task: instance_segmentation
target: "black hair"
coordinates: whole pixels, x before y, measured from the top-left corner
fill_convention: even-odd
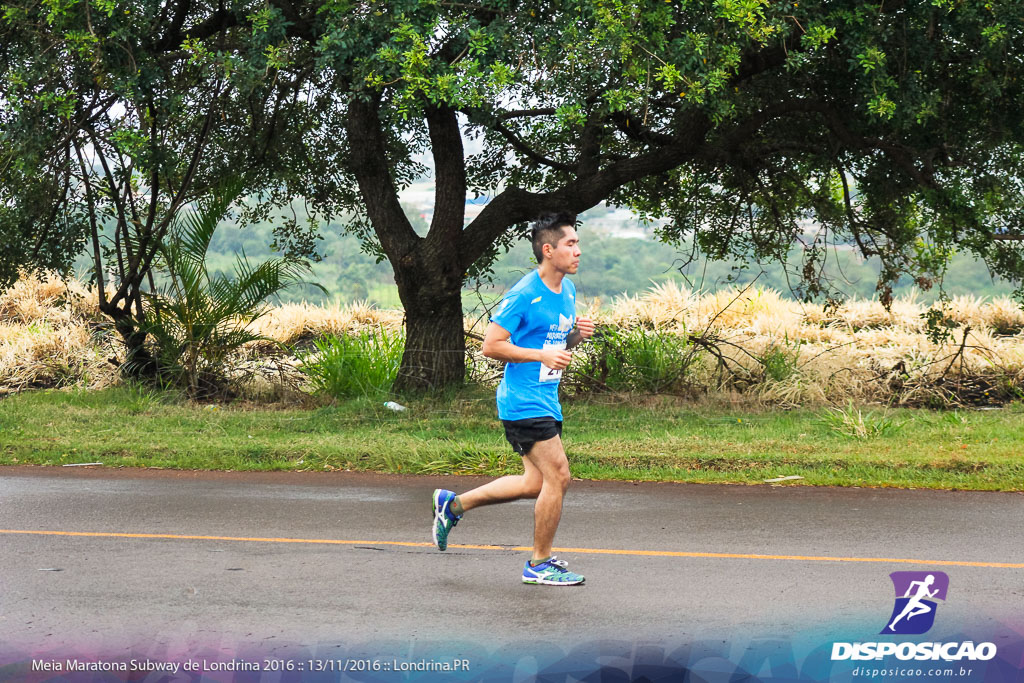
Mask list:
[[[531,239],[533,251],[538,264],[543,263],[543,245],[548,244],[555,248],[564,234],[563,227],[574,227],[577,219],[576,215],[568,212],[544,213],[531,225]]]

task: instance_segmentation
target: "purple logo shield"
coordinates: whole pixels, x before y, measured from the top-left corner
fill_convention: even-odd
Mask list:
[[[895,592],[895,604],[887,625],[880,634],[924,634],[933,626],[936,612],[937,600],[946,600],[949,583],[949,576],[943,572],[937,571],[922,572],[918,571],[891,572],[890,577],[893,583]]]

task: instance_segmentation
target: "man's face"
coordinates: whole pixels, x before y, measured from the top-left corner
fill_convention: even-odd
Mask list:
[[[563,233],[556,246],[550,251],[551,264],[559,271],[566,274],[575,274],[578,269],[581,252],[579,246],[579,239],[573,227],[567,226],[562,228]],[[551,246],[547,246],[546,251]]]

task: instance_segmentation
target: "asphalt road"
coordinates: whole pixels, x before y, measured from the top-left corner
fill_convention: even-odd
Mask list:
[[[443,554],[429,545],[429,495],[437,485],[464,491],[484,480],[449,477],[394,477],[345,473],[206,473],[56,468],[0,468],[0,644],[27,652],[144,652],[151,656],[238,651],[248,647],[269,655],[300,647],[321,652],[358,645],[409,653],[439,642],[467,641],[487,645],[548,639],[567,645],[610,638],[650,644],[736,638],[875,636],[894,605],[890,571],[939,569],[950,576],[950,592],[936,629],[949,634],[980,630],[1024,633],[1024,495],[1010,493],[573,482],[556,541],[561,556],[588,579],[585,586],[572,588],[526,587],[519,579],[532,527],[532,502],[524,501],[471,511],[450,536],[452,545],[483,545],[489,548],[451,548]],[[83,532],[140,536],[70,535]]]

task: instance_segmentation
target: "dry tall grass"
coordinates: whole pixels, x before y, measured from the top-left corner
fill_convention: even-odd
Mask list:
[[[116,369],[106,360],[96,296],[76,281],[66,282],[55,276],[33,276],[24,277],[8,290],[0,292],[0,394],[32,387],[46,387],[82,384],[93,387],[105,386],[116,378]]]
[[[390,330],[402,329],[403,313],[399,311],[377,309],[366,303],[356,303],[345,306],[324,306],[302,303],[270,308],[267,314],[255,322],[254,331],[280,343],[288,345],[299,344],[323,334],[333,334],[337,335],[355,332],[367,326],[382,326]]]
[[[887,312],[878,301],[849,301],[836,310],[790,301],[769,289],[728,290],[704,295],[667,282],[639,296],[619,298],[610,308],[586,310],[601,325],[646,328],[704,337],[716,342],[726,366],[724,370],[707,351],[689,383],[709,392],[741,392],[766,403],[790,405],[848,401],[948,402],[953,387],[973,386],[982,398],[985,391],[1002,396],[1024,382],[1024,312],[1010,299],[987,301],[972,297],[955,297],[944,312],[955,324],[950,342],[935,345],[925,336],[923,316],[927,309],[912,297],[899,300]],[[0,393],[43,386],[101,387],[117,381],[117,368],[107,359],[123,357],[123,349],[96,307],[96,295],[77,282],[66,283],[55,277],[26,276],[0,296]],[[362,305],[325,307],[307,304],[289,304],[273,308],[254,325],[257,332],[287,346],[301,345],[320,334],[353,332],[369,325],[401,329],[403,313]],[[791,366],[781,377],[767,377],[765,359],[775,353]],[[272,350],[258,342],[247,348],[241,362],[251,363]],[[472,315],[465,321],[471,332],[482,333],[485,322]]]
[[[785,300],[777,292],[765,289],[729,290],[702,295],[669,283],[653,288],[643,295],[618,299],[609,313],[594,312],[599,322],[624,326],[640,325],[720,339],[722,352],[734,375],[756,377],[767,354],[775,348],[792,352],[793,370],[784,380],[761,382],[756,391],[764,402],[798,404],[849,400],[888,401],[895,395],[897,403],[946,403],[961,399],[965,386],[978,389],[978,402],[984,402],[985,390],[992,400],[1021,388],[1024,375],[1024,312],[1014,301],[1004,298],[988,301],[968,296],[953,298],[943,312],[954,324],[949,342],[937,344],[927,339],[924,315],[928,309],[912,297],[897,299],[888,312],[877,300],[850,300],[832,312],[823,306]],[[698,386],[729,386],[711,376],[715,366],[704,363],[704,374],[693,379]]]

